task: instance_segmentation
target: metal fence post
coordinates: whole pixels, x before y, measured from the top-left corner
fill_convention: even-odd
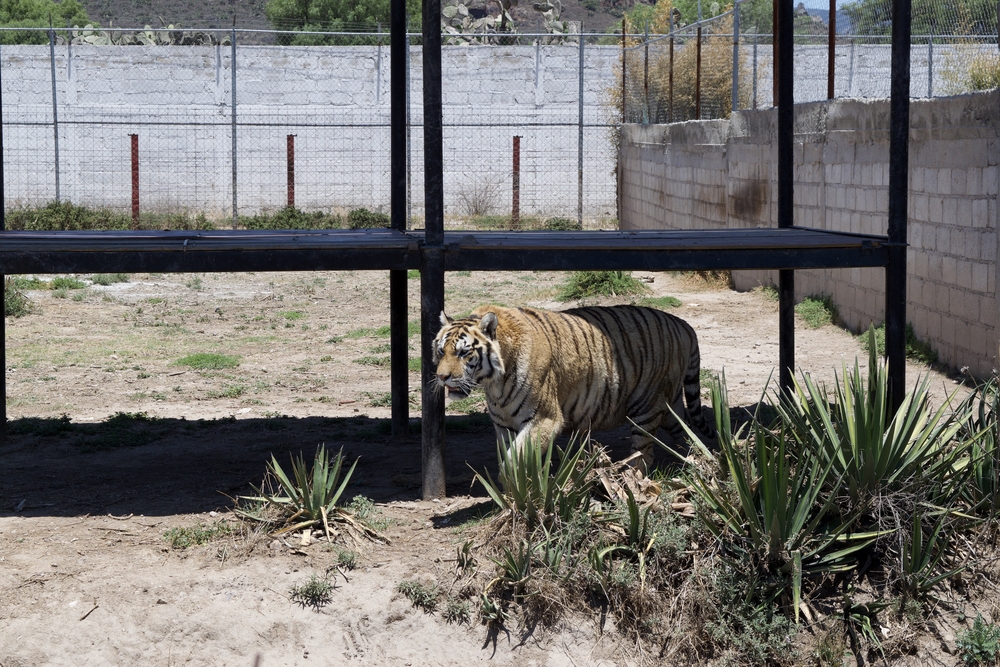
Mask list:
[[[231,135],[232,147],[231,151],[232,171],[232,228],[236,230],[238,221],[237,174],[237,106],[236,59],[236,39],[235,19],[231,34]]]
[[[584,173],[583,169],[584,131],[584,37],[583,28],[581,23],[579,52],[578,79],[578,166],[578,222],[582,230],[583,216],[583,183]]]
[[[836,27],[836,0],[830,0],[829,7],[828,48],[828,84],[827,88],[828,95],[828,99],[834,99],[835,95],[835,61]]]
[[[852,36],[849,53],[849,64],[848,87],[847,96],[850,97],[853,95],[853,84],[854,64],[855,38]]]
[[[380,104],[381,80],[382,47],[381,34],[381,22],[377,22],[377,32],[378,36],[377,40],[376,63],[376,76],[375,80],[376,96],[376,106]]]
[[[928,98],[933,97],[933,72],[934,68],[933,63],[933,34],[928,36],[928,92],[927,94]]]
[[[405,126],[407,101],[406,84],[407,69],[405,65],[408,46],[405,0],[392,0],[390,15],[390,103],[391,133],[390,140],[391,178],[390,209],[392,230],[404,232],[407,226],[407,178],[406,167],[407,131]],[[390,336],[391,434],[394,441],[400,441],[408,437],[409,425],[408,346],[408,311],[407,307],[408,277],[406,270],[390,270]]]
[[[139,138],[138,134],[130,134],[131,152],[131,203],[132,225],[132,229],[138,229],[139,225],[140,204],[139,171]]]
[[[58,108],[57,97],[55,57],[55,37],[53,28],[50,26],[48,33],[50,49],[50,62],[52,97],[53,129],[54,143],[55,173],[55,201],[61,201],[60,182],[60,161],[59,138]]]
[[[695,88],[695,120],[701,120],[701,75],[702,53],[702,28],[699,21],[696,33],[696,65]]]
[[[734,14],[733,31],[733,56],[732,79],[732,94],[731,113],[739,110],[739,46],[740,42],[739,38],[740,30],[740,2],[735,2],[733,10]]]
[[[295,208],[295,134],[288,134],[286,137],[286,161],[287,183],[287,208]]]
[[[752,108],[756,109],[758,105],[758,101],[757,97],[758,93],[758,86],[757,82],[758,74],[758,35],[755,31],[753,43],[753,47],[752,88]]]
[[[649,66],[649,23],[647,19],[645,24],[644,45],[644,93],[643,124],[647,124],[650,122],[649,103],[649,88],[648,84]]]
[[[519,229],[520,223],[520,142],[521,136],[513,135],[512,156],[512,208],[510,225],[513,230]]]

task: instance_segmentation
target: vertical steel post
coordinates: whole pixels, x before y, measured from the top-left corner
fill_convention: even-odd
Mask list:
[[[7,417],[6,400],[7,396],[6,373],[6,330],[5,321],[5,315],[0,321],[0,370],[3,374],[0,384],[0,402],[2,402],[2,421],[0,421],[0,447],[7,445]],[[5,230],[5,193],[4,188],[5,164],[3,148],[2,85],[2,58],[0,58],[0,234]],[[6,286],[6,276],[0,273],[0,283]]]
[[[836,0],[829,0],[829,7],[828,46],[828,60],[827,87],[828,99],[834,99],[835,95],[835,58],[836,36]]]
[[[848,87],[847,96],[850,97],[853,95],[853,85],[854,63],[854,56],[856,39],[852,36],[851,38],[849,54],[848,83]]]
[[[55,201],[61,201],[60,180],[60,164],[59,131],[56,78],[55,55],[55,37],[53,28],[50,26],[48,33],[50,49],[50,58],[52,101],[53,125],[55,168]]]
[[[584,153],[584,40],[583,26],[581,22],[579,53],[578,76],[578,161],[578,222],[582,230],[583,218],[583,189],[584,167],[583,163]]]
[[[753,57],[752,80],[752,108],[756,109],[758,105],[757,95],[758,91],[758,86],[757,82],[758,74],[758,35],[755,31],[753,45]]]
[[[794,175],[793,152],[794,129],[793,60],[793,21],[792,0],[782,0],[774,2],[777,8],[778,58],[777,120],[778,182],[777,220],[779,228],[788,228],[794,225],[793,198]],[[794,371],[794,270],[779,270],[779,385],[782,392],[787,393],[792,392]]]
[[[237,68],[236,51],[236,40],[235,17],[234,18],[234,25],[231,32],[231,152],[232,174],[232,228],[236,229],[238,221],[237,192],[237,91],[236,72]]]
[[[517,135],[513,136],[512,157],[512,196],[511,229],[518,230],[520,225],[520,141],[521,137]]]
[[[140,202],[139,197],[140,192],[139,181],[139,138],[138,134],[130,134],[131,152],[131,201],[132,229],[138,229],[139,225]]]
[[[409,26],[409,16],[407,12],[406,16],[405,59],[405,96],[406,158],[405,174],[406,182],[406,220],[405,229],[410,229],[412,218],[412,156],[411,141],[412,131],[411,108],[411,66]]]
[[[440,16],[442,0],[424,0],[422,29],[423,43],[423,92],[425,207],[425,241],[421,264],[422,396],[422,440],[423,498],[428,499],[444,497],[446,493],[445,458],[444,402],[443,392],[431,390],[436,380],[432,357],[433,340],[440,325],[440,315],[444,308],[443,151],[441,40]]]
[[[910,70],[911,0],[892,0],[892,29],[889,170],[888,235],[889,246],[886,273],[886,353],[889,381],[889,403],[894,414],[902,402],[905,392],[905,351],[907,216]]]
[[[696,65],[695,88],[695,120],[701,120],[701,74],[702,52],[702,28],[700,23],[696,31]]]
[[[390,207],[392,229],[401,232],[406,231],[408,215],[407,177],[408,147],[407,107],[408,101],[407,83],[409,46],[405,0],[391,0],[390,49],[391,192]],[[391,270],[390,275],[390,326],[391,438],[397,442],[407,437],[409,420],[407,270]]]
[[[733,54],[732,77],[732,91],[731,112],[739,111],[739,48],[740,42],[739,38],[740,32],[740,2],[735,2],[733,10],[734,14],[733,33]]]

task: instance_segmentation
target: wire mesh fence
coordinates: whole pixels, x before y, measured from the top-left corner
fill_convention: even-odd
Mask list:
[[[38,207],[54,200],[122,211],[133,209],[133,174],[137,175],[140,210],[207,216],[220,224],[293,205],[302,210],[342,214],[359,207],[388,213],[390,194],[390,71],[387,33],[363,45],[277,45],[278,37],[252,32],[254,44],[244,45],[241,30],[204,31],[196,44],[123,44],[127,30],[101,30],[98,44],[65,37],[66,31],[53,31],[48,45],[4,45],[0,50],[3,103],[4,192],[7,207]],[[595,219],[615,216],[614,126],[606,89],[621,48],[597,43],[599,35],[562,39],[556,44],[543,44],[550,36],[520,35],[509,43],[443,47],[446,216],[459,217],[511,214],[514,170],[518,168],[520,213],[525,216]],[[423,214],[421,50],[411,45],[407,65],[409,210],[417,227]],[[513,137],[521,142],[519,165],[513,163]],[[131,153],[133,134],[138,142],[137,164]],[[350,41],[353,35],[318,34]]]
[[[624,62],[616,74],[621,118],[626,122],[670,122],[727,117],[732,110],[773,106],[773,17],[771,0],[740,0],[730,9],[712,17],[685,22],[669,3],[658,3],[651,19],[640,26],[628,21],[622,37]],[[809,16],[803,9],[795,10],[794,93],[796,103],[839,97],[889,97],[890,84],[891,36],[891,0],[863,0],[842,5],[834,12],[833,39],[829,20]],[[1000,86],[1000,52],[998,48],[997,4],[991,0],[913,1],[911,52],[911,96],[918,97],[949,95]]]

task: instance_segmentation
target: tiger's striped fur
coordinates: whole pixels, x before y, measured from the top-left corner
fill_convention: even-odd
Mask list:
[[[714,430],[705,422],[700,399],[700,354],[695,332],[685,321],[656,309],[635,306],[587,307],[558,312],[534,309],[481,306],[464,319],[454,320],[441,313],[442,328],[433,343],[438,385],[466,393],[481,385],[499,439],[514,437],[518,446],[530,435],[546,442],[561,431],[608,430],[633,420],[632,448],[648,468],[652,461],[653,440],[642,431],[653,435],[661,425],[678,436],[682,431],[667,406],[686,418],[695,430],[711,440]]]

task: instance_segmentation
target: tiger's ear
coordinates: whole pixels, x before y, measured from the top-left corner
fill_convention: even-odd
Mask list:
[[[480,330],[491,339],[496,339],[496,328],[498,324],[498,319],[495,313],[489,312],[481,318],[479,325]]]
[[[440,321],[442,326],[447,326],[454,322],[453,318],[448,316],[443,309],[440,315]]]

